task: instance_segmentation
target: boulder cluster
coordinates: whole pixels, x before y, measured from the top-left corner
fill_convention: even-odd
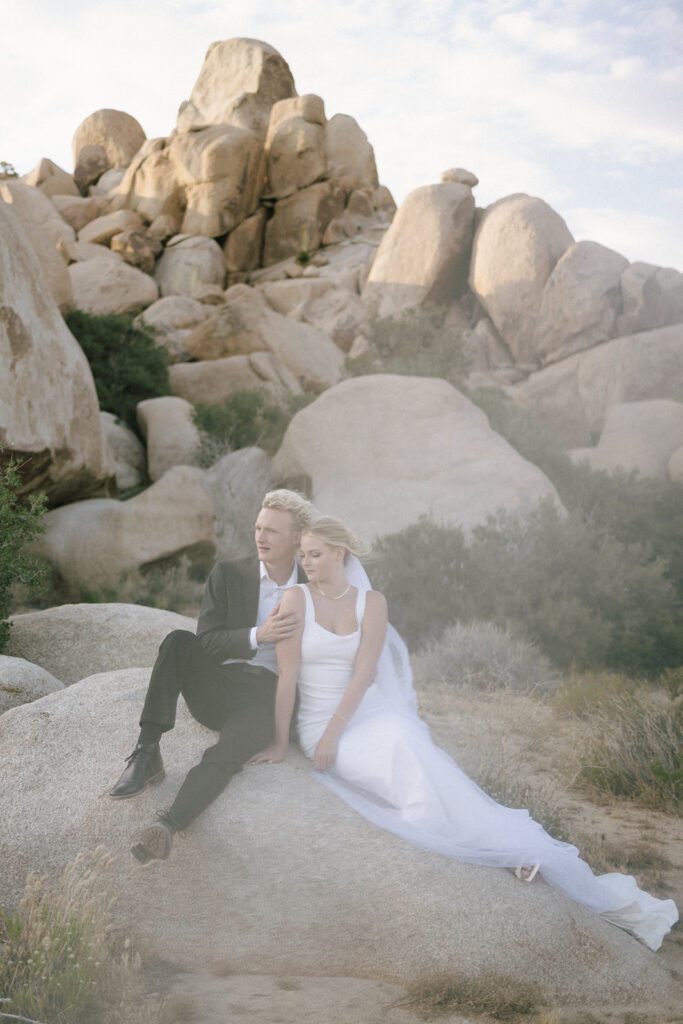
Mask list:
[[[251,523],[261,495],[273,483],[309,487],[314,501],[346,518],[368,539],[404,527],[426,512],[469,529],[498,507],[523,510],[545,496],[560,504],[551,482],[492,430],[480,409],[449,382],[432,378],[350,373],[355,361],[374,357],[373,324],[437,305],[460,333],[469,354],[468,388],[498,387],[520,406],[548,416],[573,458],[610,471],[619,465],[662,480],[683,478],[683,274],[627,259],[594,241],[575,241],[563,219],[541,199],[517,193],[480,210],[475,202],[476,175],[458,166],[409,194],[398,211],[387,188],[379,184],[373,149],[356,120],[342,113],[328,118],[320,96],[298,95],[285,58],[264,42],[236,38],[211,45],[194,88],[168,137],[148,139],[135,117],[105,109],[89,115],[74,133],[72,174],[45,158],[23,179],[0,180],[0,446],[22,456],[25,490],[43,489],[51,504],[41,550],[70,584],[111,585],[126,571],[188,553],[232,558],[249,551]],[[138,403],[138,435],[99,406],[90,367],[61,315],[74,307],[95,314],[133,314],[169,355],[171,395]],[[285,407],[304,393],[320,396],[294,417],[274,461],[259,448],[232,452],[206,471],[197,465],[200,439],[192,414],[195,403],[219,404],[248,388]],[[116,495],[135,487],[139,492],[124,502]]]

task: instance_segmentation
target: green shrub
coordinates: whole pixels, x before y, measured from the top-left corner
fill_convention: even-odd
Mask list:
[[[201,466],[208,467],[230,452],[249,446],[259,446],[271,454],[276,453],[288,424],[297,411],[314,399],[315,395],[306,392],[301,395],[291,397],[285,406],[270,402],[262,391],[244,389],[236,392],[223,404],[207,404],[197,403],[194,408],[193,419],[200,435],[200,446],[198,461]]]
[[[448,321],[446,308],[433,304],[426,305],[405,310],[395,316],[371,319],[365,334],[370,342],[370,352],[365,356],[349,362],[348,369],[354,376],[379,372],[428,377],[441,377],[455,384],[461,383],[470,363],[466,330]]]
[[[683,662],[683,609],[662,559],[655,558],[648,544],[626,543],[592,527],[576,513],[563,517],[548,499],[527,516],[502,511],[474,529],[468,544],[460,530],[423,520],[394,535],[382,539],[377,546],[380,562],[372,576],[388,598],[392,620],[413,647],[424,643],[455,622],[475,619],[514,624],[558,667],[581,669],[611,669],[634,675],[654,676]]]
[[[18,463],[11,459],[0,467],[0,653],[4,650],[9,639],[10,625],[7,620],[11,610],[12,590],[15,585],[34,587],[42,580],[43,569],[36,560],[25,553],[25,545],[43,530],[42,521],[46,504],[44,496],[33,494],[25,500],[19,497],[21,483]]]
[[[18,173],[12,164],[4,160],[0,162],[0,180],[5,179],[15,179],[19,177]]]
[[[116,415],[139,433],[135,413],[137,404],[143,400],[169,394],[168,356],[165,350],[155,344],[150,328],[134,326],[132,317],[120,315],[94,315],[75,309],[66,316],[67,325],[80,344],[91,367],[101,408]]]
[[[676,702],[663,700],[663,694],[642,689],[615,694],[592,713],[591,723],[594,733],[582,759],[581,778],[594,789],[617,796],[635,799],[640,804],[656,809],[680,813],[683,808],[683,712]]]
[[[410,646],[417,647],[442,634],[445,628],[457,620],[467,620],[473,617],[471,557],[462,531],[455,527],[442,526],[424,517],[397,534],[386,536],[378,541],[375,547],[376,563],[369,567],[375,587],[384,593],[389,603],[391,620]]]

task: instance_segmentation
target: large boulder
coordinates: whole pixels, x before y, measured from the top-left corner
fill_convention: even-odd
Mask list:
[[[65,195],[56,195],[51,197],[51,201],[64,221],[72,227],[74,232],[78,232],[89,223],[102,215],[103,205],[103,200],[95,196],[83,197],[79,196]]]
[[[140,215],[130,210],[119,210],[98,217],[91,221],[79,231],[78,240],[83,242],[106,245],[110,243],[114,236],[128,229],[140,228],[144,224]]]
[[[302,385],[319,390],[337,383],[343,371],[343,357],[339,349],[327,335],[308,324],[284,317],[270,309],[259,291],[246,285],[235,285],[226,294],[226,303],[209,318],[195,328],[186,342],[187,352],[198,360],[217,360],[228,356],[247,355],[257,352],[270,352],[283,364]]]
[[[265,143],[265,150],[267,165],[267,190],[269,195],[276,198],[282,198],[314,183],[325,176],[327,171],[326,122],[322,98],[312,95],[279,100],[272,108]]]
[[[0,181],[0,206],[7,203],[16,215],[26,236],[38,258],[42,269],[41,280],[45,281],[54,299],[62,312],[66,312],[73,306],[74,298],[65,260],[58,249],[59,243],[67,243],[75,239],[75,232],[59,215],[53,204],[40,190],[16,181]]]
[[[265,208],[261,208],[254,214],[243,221],[231,231],[224,245],[224,250],[225,263],[228,274],[247,273],[260,266],[267,215]]]
[[[499,508],[526,511],[542,498],[551,498],[560,506],[554,487],[538,468],[525,460],[501,437],[490,428],[485,413],[444,380],[381,374],[347,380],[322,394],[317,400],[296,414],[289,426],[273,464],[273,475],[279,482],[310,477],[313,503],[344,520],[368,540],[398,531],[425,515],[470,530]]]
[[[517,194],[502,199],[488,207],[481,218],[474,237],[469,279],[471,287],[519,364],[533,364],[537,362],[533,343],[537,320],[546,283],[559,259],[574,241],[563,219],[542,200],[523,194]]]
[[[63,196],[80,196],[80,192],[72,176],[48,158],[42,158],[33,170],[22,179],[27,185],[38,188],[45,196],[52,197],[56,195]]]
[[[185,295],[170,295],[161,298],[143,311],[136,320],[136,324],[148,327],[153,330],[155,343],[166,349],[173,361],[186,358],[185,342],[192,329],[208,317],[211,312],[210,308],[197,300]]]
[[[29,870],[56,877],[71,858],[102,843],[120,856],[111,870],[119,922],[153,959],[180,967],[288,975],[375,977],[406,983],[434,975],[499,973],[538,983],[549,1002],[575,1006],[680,1006],[680,989],[663,961],[631,937],[538,880],[531,886],[520,884],[509,871],[465,864],[418,848],[368,823],[319,782],[300,753],[292,752],[284,765],[247,767],[195,822],[164,864],[142,871],[130,857],[131,838],[163,803],[170,803],[187,771],[216,737],[192,720],[181,700],[175,729],[162,740],[167,778],[134,800],[115,802],[102,797],[115,781],[134,742],[150,670],[132,669],[93,676],[33,704],[12,710],[0,718],[1,903],[10,909],[18,902]]]
[[[615,404],[609,409],[598,445],[593,448],[579,448],[569,451],[573,461],[587,461],[592,469],[611,471],[620,468],[627,471],[636,470],[641,476],[666,480],[670,477],[669,467],[672,455],[683,443],[683,403],[664,399],[655,400]]]
[[[342,180],[346,188],[357,188],[366,186],[375,187],[379,184],[373,148],[369,142],[365,133],[353,117],[343,114],[336,114],[326,124],[328,171],[330,177]]]
[[[62,679],[64,684],[69,685],[95,673],[135,667],[151,667],[154,663],[160,643],[169,632],[176,629],[195,630],[196,623],[193,619],[169,611],[126,603],[89,603],[61,605],[44,610],[12,616],[9,652],[16,659],[29,659],[43,670]]]
[[[335,182],[327,181],[311,185],[276,203],[273,217],[267,222],[263,257],[264,267],[302,253],[310,253],[320,248],[326,228],[331,221],[341,216],[344,210],[344,192]]]
[[[72,148],[74,165],[78,164],[85,146],[100,146],[106,154],[108,166],[112,168],[127,167],[145,141],[146,136],[139,122],[132,116],[124,112],[112,109],[100,109],[85,118],[77,128],[72,141]]]
[[[39,665],[33,664],[24,658],[0,655],[0,715],[11,708],[28,703],[41,698],[48,694],[64,688],[64,684]]]
[[[668,468],[668,476],[671,482],[683,484],[683,444],[673,452],[670,458]]]
[[[624,335],[644,331],[683,322],[683,274],[671,268],[663,268],[642,262],[637,262],[628,266],[621,275],[621,288],[622,310],[617,322],[617,334]]]
[[[177,181],[184,190],[186,206],[180,232],[190,235],[202,235],[213,237],[225,234],[256,211],[264,185],[264,160],[262,144],[259,138],[244,128],[223,124],[188,133],[180,133],[171,138],[168,153]]]
[[[194,132],[212,125],[235,125],[262,135],[266,132],[271,107],[279,100],[296,95],[294,81],[286,61],[273,47],[261,41],[244,38],[236,38],[213,43],[209,46],[199,75],[188,100],[181,104],[177,122],[178,133]]]
[[[557,263],[544,288],[537,320],[533,345],[534,355],[544,364],[556,361],[615,337],[617,333],[617,320],[623,304],[620,285],[622,273],[628,266],[628,260],[613,250],[592,241],[581,241],[569,247]]]
[[[270,457],[259,447],[248,447],[225,455],[205,472],[205,484],[211,493],[215,510],[214,540],[217,558],[230,559],[246,557],[254,552],[254,525],[265,494],[271,489],[273,482]]]
[[[366,323],[369,314],[353,285],[353,278],[342,283],[328,278],[299,278],[266,283],[260,287],[269,304],[275,311],[295,320],[301,320],[317,328],[330,337],[343,351],[348,352],[354,340]]]
[[[176,466],[166,472],[163,477],[146,490],[126,501],[105,498],[76,502],[50,511],[45,517],[45,532],[36,543],[36,552],[48,560],[68,584],[95,587],[115,586],[126,572],[186,553],[205,560],[212,547],[214,510],[211,500],[203,484],[203,471],[189,466]]]
[[[74,296],[74,302],[77,308],[93,314],[115,314],[136,313],[155,302],[159,296],[159,290],[153,278],[134,267],[130,266],[118,257],[113,259],[108,255],[80,262],[72,263],[68,269]]]
[[[418,187],[408,195],[383,238],[372,266],[362,294],[363,300],[372,312],[381,317],[395,314],[404,309],[428,302],[447,304],[453,300],[466,282],[472,236],[475,203],[471,188],[454,182]]]
[[[123,491],[136,487],[144,482],[146,477],[146,456],[144,447],[134,432],[113,414],[102,410],[100,414],[104,432],[112,461],[115,468],[115,478],[118,490]]]
[[[162,217],[171,219],[175,227],[168,234],[175,234],[179,231],[186,204],[185,194],[177,179],[176,173],[170,158],[165,137],[147,140],[128,167],[121,181],[113,192],[112,203],[116,208],[125,207],[136,211],[152,224]]]
[[[608,341],[592,349],[576,354],[533,373],[524,381],[509,388],[508,393],[516,403],[553,420],[560,440],[568,447],[592,445],[603,430],[608,410],[618,403],[664,398],[679,400],[683,383],[683,325],[675,325]]]
[[[200,440],[199,433],[193,421],[193,405],[181,397],[163,396],[142,401],[136,406],[136,417],[147,446],[147,468],[150,479],[155,481],[161,478],[168,469],[178,465],[196,465]]]
[[[0,446],[22,457],[22,475],[27,489],[41,488],[55,502],[90,493],[103,483],[109,474],[107,450],[100,422],[97,395],[90,367],[80,346],[67,328],[49,289],[37,257],[11,207],[0,202]]]
[[[179,235],[170,240],[157,264],[155,275],[162,296],[182,295],[191,297],[202,286],[207,284],[223,286],[225,282],[226,270],[220,245],[210,238]]]
[[[302,390],[297,378],[272,354],[262,351],[247,355],[239,355],[193,363],[178,363],[168,368],[172,392],[191,403],[222,404],[239,391],[246,390],[262,391],[270,400],[285,403],[293,395],[300,395]]]

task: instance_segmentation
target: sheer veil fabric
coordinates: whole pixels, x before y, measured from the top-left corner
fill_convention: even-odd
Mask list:
[[[552,838],[525,810],[504,807],[496,802],[462,771],[454,760],[434,744],[425,723],[419,718],[407,647],[397,631],[390,625],[374,681],[341,738],[337,762],[332,770],[314,776],[373,824],[394,833],[424,849],[474,864],[511,868],[540,862],[540,873],[549,884],[631,933],[653,950],[659,949],[664,936],[679,918],[674,901],[658,899],[639,889],[633,877],[613,872],[596,877],[575,846]],[[358,558],[350,557],[346,565],[348,581],[358,589],[361,610],[372,584]],[[315,681],[316,662],[306,667],[309,682]],[[334,643],[332,636],[325,640],[321,635],[316,638],[319,643]],[[314,614],[307,598],[307,617]]]

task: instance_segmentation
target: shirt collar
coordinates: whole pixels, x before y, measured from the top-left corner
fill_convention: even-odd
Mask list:
[[[261,582],[267,581],[271,583],[277,588],[282,588],[282,589],[293,586],[297,583],[298,576],[297,569],[297,564],[294,560],[292,571],[288,580],[283,584],[277,584],[270,576],[265,564],[261,561],[259,561],[259,569]]]

